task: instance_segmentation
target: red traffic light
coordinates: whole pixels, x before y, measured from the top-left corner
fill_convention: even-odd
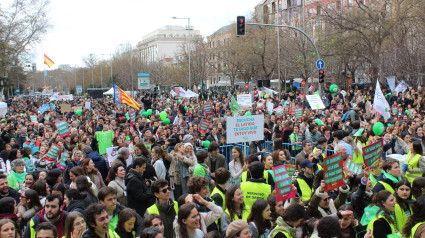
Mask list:
[[[320,74],[324,74],[324,70],[320,70],[319,73]]]
[[[244,23],[244,19],[240,19],[240,23]]]

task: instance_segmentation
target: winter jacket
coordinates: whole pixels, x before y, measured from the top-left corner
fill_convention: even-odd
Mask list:
[[[67,210],[68,213],[73,212],[78,212],[82,214],[84,214],[85,204],[83,200],[72,200],[69,204],[66,210]]]
[[[92,159],[95,165],[95,166],[99,171],[102,176],[103,181],[105,182],[108,174],[109,168],[107,163],[103,157],[96,151],[94,151],[85,156],[88,158]]]
[[[8,194],[4,196],[0,193],[0,199],[1,199],[5,197],[11,197],[15,199],[17,205],[18,204],[20,203],[20,196],[21,196],[19,192],[14,189],[13,188],[9,187]]]
[[[36,231],[35,230],[37,226],[37,225],[43,222],[47,222],[44,217],[45,211],[44,207],[42,210],[38,212],[38,214],[34,216],[26,227],[23,237],[24,238],[31,238],[32,236],[31,234]],[[68,214],[62,211],[60,215],[60,218],[54,223],[53,224],[56,228],[58,237],[61,237],[65,235],[65,223],[67,215]],[[35,233],[34,236],[35,238]]]
[[[341,187],[339,188],[339,192],[338,196],[334,202],[331,198],[329,202],[329,207],[328,209],[324,209],[319,206],[319,204],[322,198],[325,194],[325,192],[322,193],[318,190],[321,188],[317,188],[309,204],[307,209],[307,213],[310,217],[314,217],[319,219],[325,217],[323,216],[329,215],[333,213],[336,213],[338,208],[342,205],[345,204],[348,193],[350,191],[350,187],[348,185],[346,189],[344,189]]]
[[[351,196],[351,204],[354,210],[354,213],[357,214],[357,217],[362,217],[364,212],[364,209],[370,204],[372,199],[373,193],[372,191],[367,192],[366,189],[366,184],[362,183],[364,182],[362,181],[359,186],[359,187],[356,192],[354,192]]]
[[[142,175],[132,169],[130,169],[125,178],[125,184],[127,188],[127,206],[135,210],[139,215],[143,216],[147,208],[154,204],[155,200],[154,201],[154,196],[149,187],[148,188]]]

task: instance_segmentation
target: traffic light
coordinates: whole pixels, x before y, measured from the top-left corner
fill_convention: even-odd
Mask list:
[[[245,17],[243,16],[238,16],[237,19],[237,24],[236,22],[237,30],[237,36],[241,36],[245,35]]]
[[[324,71],[325,70],[321,69],[319,71],[319,83],[324,83],[325,79]]]

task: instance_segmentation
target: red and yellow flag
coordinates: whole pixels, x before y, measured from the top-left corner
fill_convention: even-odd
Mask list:
[[[124,103],[138,110],[140,109],[141,105],[138,103],[129,95],[115,84],[113,84],[114,92],[114,102],[117,103]]]
[[[44,55],[44,64],[45,64],[50,68],[53,64],[54,66],[54,62],[45,54]]]

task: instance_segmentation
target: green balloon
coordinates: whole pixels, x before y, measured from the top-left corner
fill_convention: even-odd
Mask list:
[[[149,115],[147,111],[146,111],[142,113],[142,117],[147,118]]]
[[[321,92],[317,91],[313,94],[316,95],[320,95],[320,93]]]
[[[210,141],[207,140],[203,142],[203,146],[204,148],[208,148],[210,144]]]
[[[319,119],[315,119],[315,123],[319,126],[324,125],[323,121]]]
[[[383,123],[379,122],[378,122],[374,124],[372,129],[373,129],[374,134],[377,136],[381,135],[384,132],[385,128]]]
[[[252,115],[251,111],[247,111],[245,114],[245,116],[251,116]]]
[[[76,113],[76,115],[81,115],[82,114],[82,110],[77,110]]]
[[[170,122],[171,122],[169,118],[165,118],[164,120],[163,118],[163,123],[166,125],[170,124]]]
[[[182,102],[181,99],[178,99],[178,103],[180,104]]]
[[[184,108],[186,112],[188,109],[188,107],[186,106]]]
[[[160,114],[160,115],[161,120],[165,120],[163,119],[167,118],[167,113],[164,111],[163,110]]]
[[[153,112],[152,109],[148,109],[147,111],[148,115],[152,115]]]
[[[126,113],[125,116],[127,119],[128,120],[130,120],[129,113]]]
[[[338,87],[336,84],[332,84],[329,89],[330,92],[333,93],[337,93]]]

